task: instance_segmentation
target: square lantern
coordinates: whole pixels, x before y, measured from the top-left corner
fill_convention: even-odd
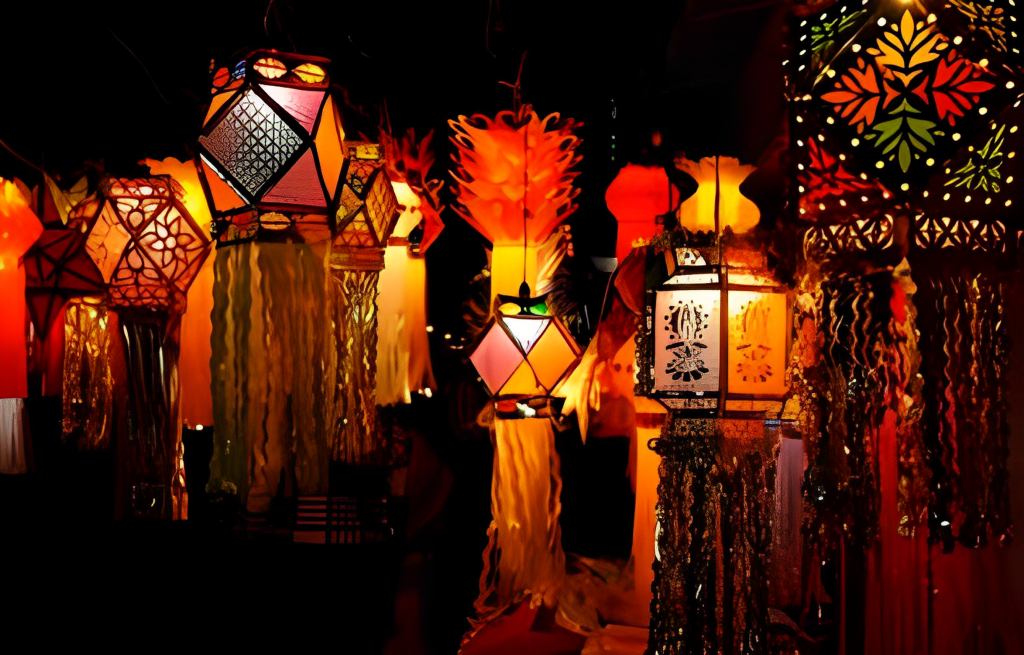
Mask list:
[[[787,290],[767,276],[763,254],[757,249],[731,248],[720,251],[717,246],[677,247],[667,255],[675,269],[663,284],[647,289],[644,316],[638,334],[637,394],[656,399],[669,409],[691,412],[698,415],[762,416],[780,414],[787,389],[785,379],[792,320]]]
[[[329,239],[334,226],[334,214],[345,164],[341,119],[330,93],[329,60],[260,49],[230,69],[221,68],[214,72],[212,101],[204,123],[196,164],[212,213],[218,242],[223,244],[260,238],[296,238],[310,243]]]
[[[559,319],[551,314],[544,297],[534,298],[520,298],[498,295],[493,318],[472,348],[469,357],[487,388],[499,403],[499,408],[507,401],[517,403],[539,398],[546,398],[571,370],[579,356],[580,351],[572,336]]]

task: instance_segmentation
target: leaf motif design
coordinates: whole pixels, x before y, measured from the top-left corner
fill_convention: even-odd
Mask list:
[[[842,117],[848,120],[849,125],[856,127],[858,133],[863,133],[864,127],[874,122],[881,98],[881,90],[883,83],[876,68],[865,62],[863,58],[857,58],[857,68],[851,68],[835,85],[835,90],[823,95],[821,99],[833,104]]]
[[[965,112],[977,103],[979,95],[994,88],[994,84],[983,79],[986,73],[958,55],[955,51],[950,50],[946,57],[938,62],[932,86],[932,94],[939,119],[948,121],[951,126],[955,125],[956,117],[963,117]]]

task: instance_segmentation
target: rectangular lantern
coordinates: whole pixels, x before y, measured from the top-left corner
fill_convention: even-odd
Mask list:
[[[681,247],[668,255],[675,270],[663,284],[647,289],[644,315],[638,335],[638,394],[654,398],[670,409],[702,415],[778,415],[787,389],[785,379],[791,324],[790,304],[787,292],[750,260],[764,257],[755,251],[739,250],[738,265],[730,265],[730,251],[719,253],[717,247]]]

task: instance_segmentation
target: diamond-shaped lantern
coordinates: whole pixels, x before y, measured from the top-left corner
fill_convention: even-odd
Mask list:
[[[96,265],[85,250],[87,236],[84,230],[88,227],[83,223],[80,230],[77,226],[44,229],[42,235],[24,257],[26,276],[26,294],[31,318],[41,338],[45,338],[62,308],[70,298],[82,296],[102,296],[105,292],[105,282]]]
[[[111,306],[180,314],[184,311],[186,292],[209,253],[208,247],[210,240],[184,207],[182,190],[170,177],[160,176],[141,179],[109,179],[102,183],[96,196],[76,207],[76,214],[93,216],[85,247],[108,286]]]
[[[399,219],[398,204],[393,187],[384,169],[384,151],[378,144],[350,142],[347,146],[348,155],[345,168],[345,179],[337,212],[338,233],[334,240],[335,248],[365,248],[384,249]]]
[[[310,243],[328,239],[334,226],[334,212],[344,171],[343,133],[338,112],[330,94],[329,61],[321,58],[258,50],[230,69],[221,67],[214,74],[212,100],[199,141],[200,151],[196,163],[213,216],[219,244],[262,238],[294,237]]]
[[[469,357],[487,388],[498,401],[527,399],[548,396],[574,365],[580,353],[578,346],[561,321],[551,314],[544,298],[518,298],[498,295],[494,317],[473,348]]]

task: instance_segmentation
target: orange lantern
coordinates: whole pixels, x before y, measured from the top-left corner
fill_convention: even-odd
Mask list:
[[[328,240],[335,225],[335,211],[344,174],[343,133],[338,112],[330,93],[329,61],[318,58],[263,50],[254,52],[230,68],[219,68],[214,72],[212,100],[199,141],[200,151],[196,163],[213,216],[218,243],[224,244],[257,239],[280,240],[292,238],[311,243]]]
[[[678,190],[671,183],[663,167],[626,164],[619,172],[607,190],[605,198],[608,208],[618,221],[616,256],[620,263],[624,260],[633,246],[641,240],[648,241],[662,230],[658,217],[674,208],[679,198]]]
[[[556,113],[542,119],[527,105],[516,111],[501,111],[494,120],[479,114],[448,122],[456,133],[452,140],[455,146],[456,212],[492,243],[491,272],[491,301],[499,295],[518,296],[522,281],[535,291],[544,287],[545,263],[541,248],[560,224],[577,209],[573,181],[578,174],[572,170],[581,159],[576,150],[581,141],[573,133],[577,125],[572,119],[563,119]]]
[[[96,195],[75,207],[74,218],[85,218],[91,226],[85,246],[108,286],[109,306],[119,313],[127,354],[129,428],[125,443],[119,446],[119,512],[127,508],[132,516],[140,518],[184,517],[179,409],[178,354],[178,322],[185,308],[187,291],[209,254],[209,239],[184,206],[184,190],[168,176],[139,179],[108,179],[102,183]]]
[[[28,396],[27,359],[26,303],[25,296],[26,274],[21,258],[42,233],[44,227],[29,206],[27,197],[15,182],[0,179],[0,306],[4,307],[5,318],[0,324],[0,361],[4,361],[4,374],[0,379],[0,398],[24,398]]]

